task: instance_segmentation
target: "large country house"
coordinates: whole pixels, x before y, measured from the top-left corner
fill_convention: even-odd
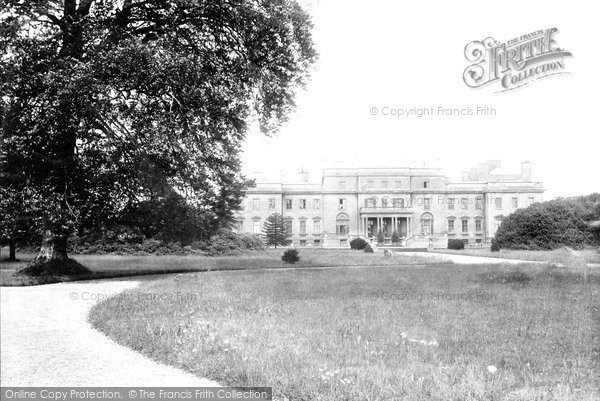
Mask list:
[[[360,237],[376,242],[383,237],[383,244],[392,244],[392,240],[398,238],[397,246],[414,247],[446,247],[449,238],[462,239],[469,246],[482,246],[489,244],[503,218],[518,209],[542,200],[544,190],[541,182],[531,181],[531,162],[521,162],[521,174],[495,174],[494,170],[500,167],[500,161],[488,161],[462,174],[461,181],[450,181],[439,168],[333,168],[324,170],[320,184],[308,184],[308,173],[301,172],[298,183],[259,183],[247,192],[242,208],[237,217],[238,232],[262,234],[265,219],[276,211],[284,216],[289,244],[295,246],[347,247],[351,239]]]

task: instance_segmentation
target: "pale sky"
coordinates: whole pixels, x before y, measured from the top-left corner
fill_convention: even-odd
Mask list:
[[[518,172],[522,159],[533,162],[533,178],[543,181],[546,189],[545,198],[600,192],[598,123],[600,79],[597,22],[598,8],[594,2],[522,1],[484,2],[478,1],[390,1],[312,0],[312,10],[315,26],[315,43],[320,55],[310,85],[297,96],[298,110],[275,137],[269,138],[257,132],[250,133],[244,151],[244,171],[250,175],[259,170],[276,179],[281,174],[291,176],[303,168],[311,173],[311,181],[319,181],[321,169],[335,164],[356,167],[426,165],[443,167],[449,176],[458,177],[460,172],[489,159],[502,159],[504,171]],[[501,42],[535,31],[553,27],[560,29],[555,38],[558,46],[573,53],[573,57],[565,59],[567,74],[539,80],[521,89],[504,93],[495,93],[493,88],[471,89],[462,80],[463,71],[469,64],[464,57],[464,47],[469,42],[491,36]],[[390,109],[424,107],[461,108],[494,107],[496,116],[449,116],[399,117],[382,115],[384,106]],[[378,114],[372,116],[370,108],[377,108]]]

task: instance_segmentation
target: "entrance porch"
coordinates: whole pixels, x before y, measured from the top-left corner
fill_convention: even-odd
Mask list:
[[[391,244],[393,232],[396,232],[401,242],[412,235],[412,217],[408,216],[363,216],[361,219],[361,234],[373,241],[377,241],[379,231],[383,233],[385,244]]]

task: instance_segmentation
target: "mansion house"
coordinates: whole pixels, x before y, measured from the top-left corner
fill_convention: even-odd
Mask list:
[[[289,245],[298,246],[348,247],[351,239],[360,237],[376,243],[383,237],[383,244],[392,244],[392,240],[398,239],[397,246],[446,248],[448,239],[461,239],[468,246],[483,246],[491,241],[502,219],[517,209],[542,200],[544,190],[541,182],[531,181],[531,162],[522,162],[520,174],[494,174],[501,164],[493,159],[463,173],[461,181],[450,181],[439,168],[333,168],[324,170],[320,184],[308,184],[308,174],[301,171],[298,183],[259,183],[247,191],[242,210],[236,216],[238,232],[262,234],[266,217],[276,212],[282,215],[285,222]]]

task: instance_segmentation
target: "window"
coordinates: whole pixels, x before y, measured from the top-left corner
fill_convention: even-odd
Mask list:
[[[367,183],[366,188],[369,189],[373,188],[374,184],[374,181],[372,180],[368,180]]]
[[[321,222],[319,219],[315,219],[313,222],[313,234],[321,234]]]
[[[396,208],[404,208],[404,199],[402,198],[395,198],[391,201],[393,201],[393,207]]]
[[[496,199],[495,197],[495,208],[498,209],[502,209],[502,199],[501,197],[497,197]]]
[[[424,181],[423,184],[423,188],[425,189],[429,188],[429,181]]]
[[[340,200],[339,198],[339,210],[345,210],[346,206],[346,199],[341,198]]]
[[[259,219],[255,219],[254,221],[253,219],[253,231],[252,229],[253,234],[260,234],[261,232],[261,228],[260,221]]]
[[[476,198],[476,209],[480,210],[482,209],[483,199],[483,198],[479,196],[479,197]]]
[[[286,234],[287,236],[291,236],[293,232],[292,229],[293,225],[292,224],[292,220],[290,219],[286,219],[284,223],[285,224]]]
[[[274,198],[270,198],[269,201],[269,208],[270,210],[274,210],[276,207],[276,199]]]
[[[321,244],[321,240],[319,239],[314,239],[314,246],[320,246]]]
[[[450,210],[454,210],[455,208],[455,199],[453,198],[448,198],[447,203],[449,211]]]
[[[260,208],[260,199],[253,199],[253,209],[255,210],[259,210]]]
[[[339,189],[343,189],[341,190],[345,189],[346,185],[346,181],[339,181]]]
[[[482,231],[482,219],[476,219],[475,222],[475,230],[478,232]]]
[[[528,206],[534,203],[535,201],[534,197],[528,197]]]
[[[467,210],[468,208],[468,198],[461,198],[461,202],[462,208],[463,210]]]
[[[387,188],[388,186],[388,181],[386,180],[382,180],[381,183],[381,188]]]
[[[300,235],[306,235],[306,220],[300,220]]]
[[[238,220],[236,223],[236,225],[238,232],[243,232],[244,228],[244,221],[242,220]]]
[[[449,233],[453,233],[455,229],[455,225],[454,227],[455,220],[453,219],[448,219],[448,231]]]
[[[395,183],[395,188],[401,188],[402,186],[402,182],[400,180],[396,180]]]
[[[429,210],[431,207],[431,202],[430,198],[424,198],[424,209]]]
[[[292,210],[292,199],[286,199],[286,210]]]
[[[387,197],[383,197],[381,201],[382,201],[382,207],[387,208],[389,203],[389,198]]]
[[[304,210],[306,209],[306,199],[300,199],[299,205],[299,209]]]
[[[501,224],[503,219],[503,216],[496,216],[495,219],[495,231],[497,231]]]
[[[306,239],[300,239],[300,246],[304,246],[302,247],[306,246]]]
[[[518,208],[518,197],[513,197],[512,200],[512,208]]]
[[[320,208],[320,199],[316,198],[314,199],[313,200],[313,209],[315,210],[319,210]]]
[[[345,213],[340,213],[336,218],[336,234],[339,235],[344,236],[349,234],[349,218],[347,214]]]
[[[422,235],[429,235],[433,234],[433,215],[430,214],[432,213],[424,213],[421,217],[421,227]]]
[[[463,218],[461,222],[462,222],[462,232],[463,234],[467,234],[468,232],[468,219],[464,218]]]
[[[365,198],[365,205],[367,208],[372,207],[376,207],[377,203],[377,198],[375,197]]]

